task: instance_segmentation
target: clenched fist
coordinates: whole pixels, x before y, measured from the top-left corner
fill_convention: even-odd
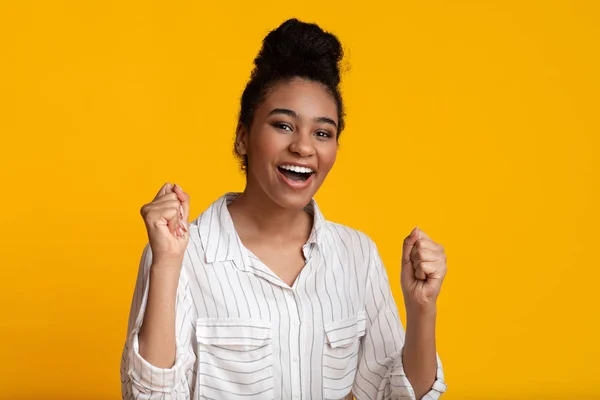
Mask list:
[[[161,188],[154,199],[149,203],[142,206],[140,212],[144,220],[148,234],[149,242],[152,251],[153,263],[161,262],[181,264],[189,239],[188,228],[189,204],[189,195],[183,191],[180,187],[167,182]]]
[[[407,312],[416,313],[425,312],[434,308],[438,296],[441,288],[442,282],[446,274],[446,257],[444,249],[442,245],[435,242],[424,232],[415,227],[410,235],[405,238],[403,245],[403,249],[401,275],[401,284],[406,308]]]

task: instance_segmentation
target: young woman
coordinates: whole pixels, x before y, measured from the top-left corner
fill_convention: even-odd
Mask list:
[[[265,37],[250,79],[242,96],[235,148],[247,177],[243,193],[226,193],[188,225],[190,198],[179,186],[166,183],[153,200],[140,209],[150,238],[142,254],[131,310],[121,366],[122,394],[125,399],[337,399],[354,396],[358,399],[419,398],[436,399],[446,390],[441,363],[435,348],[436,301],[446,270],[445,249],[416,228],[404,239],[401,280],[407,314],[407,329],[405,334],[382,262],[374,242],[362,232],[325,220],[313,197],[335,163],[339,137],[344,125],[344,111],[339,88],[342,51],[338,38],[315,25],[289,19]]]

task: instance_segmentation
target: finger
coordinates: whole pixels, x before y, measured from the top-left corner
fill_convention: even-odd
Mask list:
[[[151,203],[154,204],[160,204],[167,201],[178,201],[177,193],[171,192],[170,193],[166,193],[152,201]]]
[[[146,207],[148,211],[163,210],[174,208],[177,212],[177,216],[179,216],[179,211],[180,201],[176,199],[173,199],[169,200],[154,202],[147,204]]]
[[[411,232],[404,240],[403,244],[402,259],[402,267],[410,263],[410,255],[414,245],[418,238],[417,235],[418,227],[415,227]]]
[[[423,244],[427,244],[429,245],[425,247],[427,247],[441,251],[444,251],[444,247],[441,244],[437,243],[430,238],[424,231],[420,230],[419,231],[419,239],[417,243],[418,245],[422,240]]]
[[[442,278],[445,274],[445,269],[443,265],[439,262],[427,262],[423,261],[419,263],[415,272],[420,271],[428,278],[426,279],[431,279]]]
[[[167,182],[160,188],[160,189],[154,199],[155,200],[166,193],[170,192],[172,188],[173,185],[171,183]]]
[[[413,248],[415,247],[419,249],[428,249],[436,251],[440,251],[442,248],[442,246],[436,243],[430,239],[419,237],[415,242]]]
[[[176,233],[176,237],[182,239],[186,239],[186,236],[187,234],[182,227],[180,221],[180,225],[177,226]]]
[[[168,221],[168,226],[171,233],[177,236],[178,236],[178,231],[181,229],[182,225],[181,219],[179,215],[179,210],[178,206],[173,206],[168,208],[169,209],[164,212],[167,212],[170,217]]]
[[[422,280],[426,280],[427,276],[424,270],[419,266],[415,268],[415,275],[416,279]]]
[[[146,206],[144,221],[154,221],[149,223],[156,227],[166,225],[171,233],[175,234],[177,232],[177,228],[180,224],[181,219],[179,213],[179,200],[173,200],[159,203],[151,203]]]
[[[181,225],[179,228],[179,233],[178,237],[182,239],[183,240],[187,240],[187,239],[189,236],[187,230],[183,229],[183,228]]]
[[[145,220],[149,221],[149,226],[152,230],[166,225],[168,229],[171,233],[175,235],[179,224],[178,208],[172,206],[170,207],[164,207],[156,208],[158,207],[149,208],[147,211]]]
[[[190,207],[190,196],[179,186],[175,184],[174,187],[174,193],[176,193],[178,199],[181,203],[181,207],[180,211],[181,211],[182,220],[187,223],[189,221]]]
[[[439,252],[433,249],[415,246],[414,245],[409,256],[414,268],[416,268],[417,263],[426,261],[427,262],[437,261],[439,258]]]
[[[423,238],[426,239],[431,240],[429,236],[430,235],[427,235],[424,231],[419,229],[419,238]]]

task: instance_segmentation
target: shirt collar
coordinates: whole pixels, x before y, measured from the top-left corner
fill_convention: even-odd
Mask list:
[[[304,207],[304,210],[313,216],[313,225],[308,239],[305,245],[312,244],[319,246],[323,246],[327,226],[326,221],[317,204],[313,197],[308,205]]]
[[[240,269],[245,270],[248,263],[247,256],[243,250],[243,245],[236,231],[230,214],[227,206],[241,193],[237,192],[228,192],[211,204],[208,209],[199,216],[198,226],[200,239],[204,250],[205,262],[210,263],[230,260],[234,262]],[[311,199],[310,203],[303,209],[307,212],[313,215],[313,225],[308,239],[304,247],[304,249],[313,244],[319,247],[323,245],[325,239],[327,224],[315,200]]]
[[[241,261],[242,255],[241,246],[241,242],[236,232],[230,215],[227,206],[237,197],[238,193],[230,192],[222,196],[210,205],[208,209],[200,215],[198,224],[199,228],[199,236],[204,250],[205,260],[208,263],[219,262],[228,260]]]

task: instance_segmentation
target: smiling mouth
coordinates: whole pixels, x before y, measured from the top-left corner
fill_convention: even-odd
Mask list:
[[[296,168],[296,170],[292,170],[284,167],[278,167],[278,169],[282,174],[283,175],[290,180],[295,181],[303,182],[307,180],[315,172],[306,172],[306,168],[303,172],[298,171],[303,168]]]

